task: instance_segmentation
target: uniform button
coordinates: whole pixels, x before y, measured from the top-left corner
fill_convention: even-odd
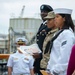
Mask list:
[[[38,38],[37,41],[39,41]]]
[[[42,32],[39,33],[42,34]]]
[[[37,36],[39,36],[38,34]]]
[[[46,31],[45,34],[47,33]]]
[[[44,36],[44,34],[41,35]]]

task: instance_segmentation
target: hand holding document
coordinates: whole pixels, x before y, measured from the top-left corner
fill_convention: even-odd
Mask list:
[[[35,53],[41,53],[41,51],[38,46],[37,44],[33,44],[29,46],[21,46],[17,48],[17,49],[23,53],[24,55],[26,53],[32,55]]]
[[[44,70],[40,70],[40,72],[44,75],[48,75],[48,73]]]

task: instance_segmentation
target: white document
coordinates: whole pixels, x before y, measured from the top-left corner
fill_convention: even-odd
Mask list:
[[[21,46],[16,49],[20,50],[22,53],[26,54],[25,53],[32,55],[34,54],[32,53],[41,53],[41,51],[38,46],[37,44],[33,44],[29,46]]]

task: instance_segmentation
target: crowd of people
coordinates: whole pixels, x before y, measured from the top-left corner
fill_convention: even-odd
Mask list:
[[[46,71],[48,75],[75,75],[75,63],[74,65],[75,61],[74,59],[75,53],[74,55],[75,51],[75,43],[74,26],[73,21],[71,17],[72,11],[72,9],[62,8],[53,9],[50,5],[49,5],[44,4],[40,6],[40,9],[42,22],[40,26],[36,35],[36,41],[35,43],[39,46],[37,47],[41,50],[40,54],[39,52],[35,53],[32,54],[34,55],[28,55],[24,53],[24,54],[18,50],[17,49],[16,53],[10,55],[9,59],[8,60],[7,67],[8,65],[8,75],[35,75],[33,74],[38,75],[42,75],[42,72],[41,74],[40,70],[44,70]],[[18,47],[21,46],[26,46],[27,42],[26,38],[24,38],[20,37],[22,38],[17,39],[19,38],[15,39],[18,41],[16,43]]]

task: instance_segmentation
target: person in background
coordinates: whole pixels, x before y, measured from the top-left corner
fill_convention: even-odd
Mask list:
[[[71,16],[72,10],[71,9],[61,8],[57,8],[59,9],[55,9],[54,11],[56,15],[55,18],[55,24],[59,29],[59,30],[55,35],[55,36],[60,32],[59,36],[53,41],[53,44],[51,49],[50,58],[48,62],[47,68],[46,72],[47,70],[48,75],[66,75],[68,63],[71,51],[72,47],[74,44],[75,39],[74,32],[74,26]]]
[[[72,49],[70,57],[68,66],[67,71],[67,75],[75,75],[75,44],[72,48]]]
[[[16,46],[17,47],[18,47],[22,45],[22,46],[27,44],[28,42],[28,40],[24,37],[19,37],[15,40]]]
[[[51,29],[46,36],[44,40],[43,47],[43,57],[40,64],[42,70],[45,70],[47,68],[47,64],[49,60],[50,52],[49,53],[50,49],[49,51],[50,47],[49,49],[50,43],[50,41],[54,35],[54,33],[58,31],[58,29],[54,23],[55,14],[52,10],[52,12],[49,12],[47,16],[45,18],[47,21],[47,27],[50,28],[51,28]]]
[[[41,51],[42,51],[43,43],[44,40],[48,32],[48,31],[52,30],[48,28],[46,24],[48,22],[43,18],[47,16],[48,12],[53,11],[53,8],[51,6],[44,4],[40,6],[41,16],[43,22],[41,24],[36,35],[36,42],[38,45]],[[42,58],[42,53],[40,54],[36,53],[38,54],[34,54],[35,61],[34,64],[34,70],[37,74],[38,72],[38,75],[40,75],[41,74],[39,70],[40,70],[40,62]]]
[[[19,50],[17,50],[16,53],[10,55],[9,59],[8,60],[7,67],[8,65],[8,75],[34,75],[33,66],[34,61],[33,56],[27,55],[28,54],[24,54]],[[27,41],[25,38],[19,37],[21,38],[17,38],[16,41],[17,47],[24,46],[26,45]]]

